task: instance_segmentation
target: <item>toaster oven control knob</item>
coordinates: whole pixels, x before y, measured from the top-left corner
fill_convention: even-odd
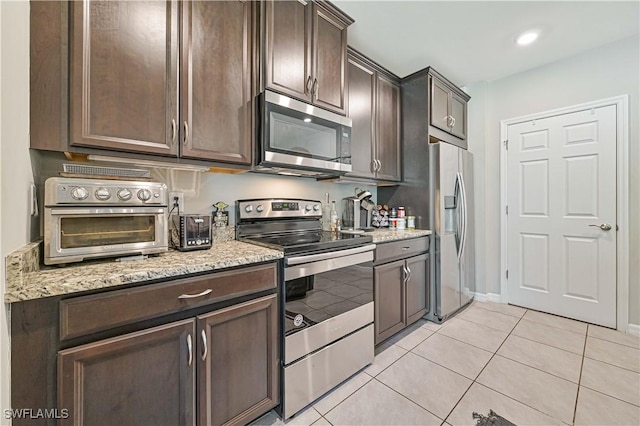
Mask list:
[[[305,207],[305,210],[308,212],[312,210],[312,206],[309,204],[308,203]]]
[[[256,211],[260,213],[264,211],[264,209],[263,205],[259,204],[256,208]]]
[[[99,187],[95,192],[95,197],[100,200],[104,201],[109,199],[111,196],[111,194],[108,189],[104,187]]]
[[[251,213],[253,210],[253,206],[251,205],[247,205],[245,208],[245,212],[247,213]]]
[[[123,201],[127,201],[131,199],[132,195],[131,191],[128,189],[125,188],[123,189],[118,190],[117,195],[119,199]]]
[[[89,192],[83,187],[74,187],[71,191],[71,197],[76,200],[83,200],[87,198],[89,194]]]
[[[316,212],[320,211],[320,206],[321,205],[317,204],[313,206],[313,210]]]
[[[152,195],[150,191],[147,189],[140,189],[137,194],[138,197],[142,202],[150,200]]]

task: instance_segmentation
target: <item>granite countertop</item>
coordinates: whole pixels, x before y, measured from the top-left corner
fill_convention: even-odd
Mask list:
[[[8,256],[6,260],[7,284],[5,295],[5,302],[10,303],[89,290],[105,288],[126,284],[168,278],[279,259],[283,257],[283,252],[233,240],[214,243],[211,249],[188,252],[181,252],[173,250],[143,260],[119,262],[113,260],[91,261],[63,267],[40,267],[39,262],[39,248],[40,242],[32,243]]]
[[[411,229],[399,230],[377,229],[372,232],[367,234],[372,236],[374,243],[382,243],[387,242],[421,237],[431,235],[433,231],[429,230]]]

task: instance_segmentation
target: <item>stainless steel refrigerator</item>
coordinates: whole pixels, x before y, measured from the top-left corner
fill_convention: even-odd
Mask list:
[[[475,289],[474,223],[473,184],[473,155],[466,150],[444,142],[429,143],[429,197],[431,204],[429,215],[429,222],[434,233],[432,243],[433,268],[431,276],[431,309],[428,318],[439,323],[473,300]]]

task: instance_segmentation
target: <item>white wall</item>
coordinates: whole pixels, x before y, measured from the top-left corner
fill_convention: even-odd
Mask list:
[[[212,212],[212,204],[222,201],[229,205],[230,224],[235,224],[235,201],[239,199],[266,198],[284,197],[317,200],[324,202],[326,193],[330,193],[330,200],[335,200],[337,209],[341,218],[341,199],[354,195],[356,188],[367,189],[373,194],[372,200],[376,200],[377,193],[376,187],[361,185],[326,183],[307,178],[288,177],[273,175],[250,173],[232,175],[203,173],[200,177],[199,190],[196,194],[185,193],[185,212],[190,213],[208,214]],[[156,178],[168,184],[171,191],[177,188],[190,189],[192,180],[190,173],[179,172],[174,186],[168,176],[155,175]]]
[[[640,110],[640,38],[634,37],[594,49],[560,61],[496,81],[475,85],[469,88],[470,95],[479,94],[472,102],[486,103],[486,121],[484,125],[473,120],[469,124],[470,139],[475,145],[484,138],[484,164],[476,163],[478,168],[483,166],[485,208],[483,217],[478,218],[481,222],[477,227],[485,230],[484,250],[477,255],[484,258],[485,267],[484,276],[479,279],[486,285],[486,293],[500,293],[500,120],[511,118],[624,94],[628,94],[630,98],[630,151],[630,291],[629,298],[630,308],[629,321],[633,324],[640,324],[640,221],[640,167],[639,124]],[[470,115],[480,106],[472,103]]]
[[[29,4],[25,1],[0,1],[0,91],[2,95],[0,102],[0,218],[1,225],[0,254],[3,263],[0,269],[0,294],[4,295],[4,259],[7,254],[19,248],[30,241],[29,231],[30,223],[28,216],[28,198],[29,186],[33,179],[28,149],[29,107]],[[9,339],[7,316],[7,305],[3,305],[3,311],[0,319],[0,410],[10,408]],[[9,424],[0,411],[0,424]]]

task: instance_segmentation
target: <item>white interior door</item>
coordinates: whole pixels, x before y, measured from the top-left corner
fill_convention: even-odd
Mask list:
[[[597,108],[514,124],[508,126],[507,177],[507,242],[508,298],[510,303],[610,327],[616,327],[616,105]]]

